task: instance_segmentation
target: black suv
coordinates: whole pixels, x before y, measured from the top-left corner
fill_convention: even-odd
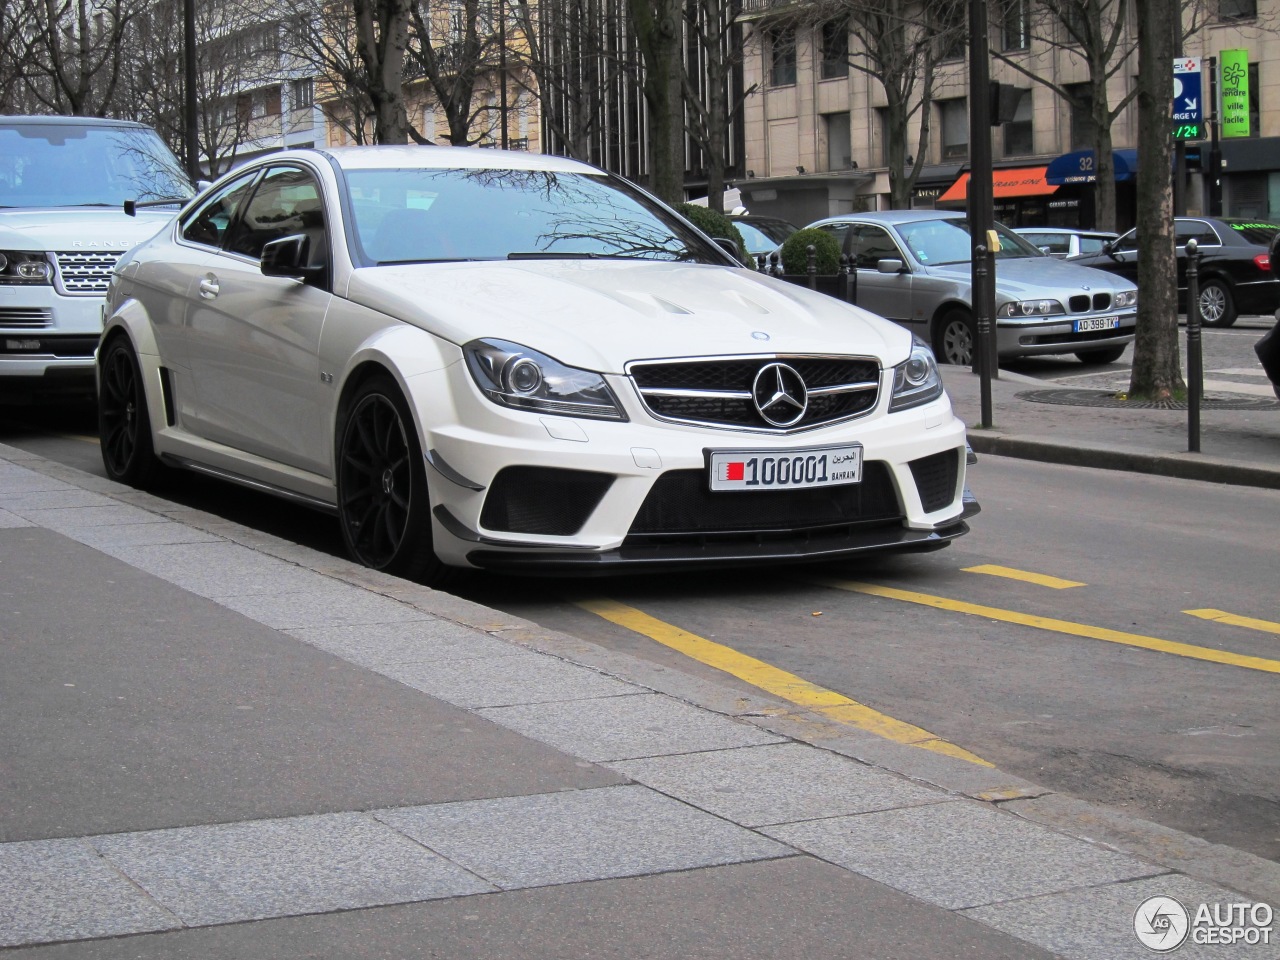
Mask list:
[[[1280,224],[1237,218],[1184,217],[1175,219],[1180,310],[1185,310],[1186,280],[1186,241],[1195,238],[1201,253],[1199,271],[1199,296],[1202,322],[1207,326],[1230,327],[1240,313],[1271,315],[1280,307],[1280,280],[1271,273],[1269,250],[1272,241],[1280,231]],[[1073,258],[1071,262],[1121,274],[1136,283],[1138,251],[1136,231],[1131,230],[1106,246],[1102,252]]]

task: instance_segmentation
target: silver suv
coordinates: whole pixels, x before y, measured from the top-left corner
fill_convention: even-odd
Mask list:
[[[975,335],[971,290],[971,239],[965,214],[934,210],[859,213],[827,218],[808,225],[832,234],[856,265],[858,305],[913,330],[932,345],[939,359],[952,364],[972,364]],[[1003,226],[995,226],[1001,245],[996,255],[996,350],[1001,357],[1074,353],[1083,363],[1098,364],[1116,361],[1135,337],[1137,286],[1116,275],[1050,257]]]
[[[195,192],[179,163],[153,129],[138,123],[79,117],[0,117],[0,389],[19,398],[47,392],[93,391],[94,355],[103,326],[102,311],[113,266],[125,251],[156,233]],[[172,207],[139,209],[136,218],[124,215],[124,200],[148,201],[174,199]]]

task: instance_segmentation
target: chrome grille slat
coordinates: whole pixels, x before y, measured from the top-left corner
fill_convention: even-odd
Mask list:
[[[876,358],[820,355],[769,355],[758,355],[638,361],[628,364],[627,370],[647,411],[657,419],[709,427],[777,433],[793,433],[863,416],[875,408],[878,400],[882,372]],[[799,422],[787,427],[775,427],[761,417],[752,396],[752,386],[761,367],[780,361],[793,368],[803,378],[808,395],[808,408]]]
[[[113,268],[122,255],[123,251],[60,251],[54,253],[56,271],[55,280],[60,292],[70,295],[102,295],[106,293]]]
[[[49,327],[53,326],[53,311],[49,308],[0,307],[0,327],[29,329]]]

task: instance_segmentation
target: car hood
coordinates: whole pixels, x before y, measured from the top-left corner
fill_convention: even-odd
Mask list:
[[[480,337],[508,340],[539,350],[568,365],[619,374],[628,361],[667,357],[777,353],[832,353],[874,355],[893,365],[909,356],[911,336],[904,328],[829,296],[743,269],[704,265],[633,261],[540,260],[408,265],[366,268],[354,271],[347,293],[350,300],[414,324],[459,345]]]
[[[1110,273],[1048,256],[996,260],[996,286],[998,298],[1007,299],[1035,299],[1057,295],[1055,291],[1078,293],[1084,290],[1122,290],[1137,289],[1129,280]],[[971,275],[969,263],[929,267],[930,274],[969,284]]]
[[[39,251],[96,250],[125,251],[151,237],[175,216],[176,211],[139,211],[136,217],[126,216],[120,208],[63,207],[59,208],[0,208],[0,249]]]

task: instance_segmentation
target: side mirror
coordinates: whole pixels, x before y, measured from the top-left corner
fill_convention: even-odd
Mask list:
[[[1116,258],[1116,241],[1112,240],[1107,240],[1102,247],[1102,252],[1111,257]]]
[[[884,258],[877,261],[876,269],[879,273],[886,274],[899,274],[907,272],[903,260],[895,258]]]
[[[301,279],[307,279],[319,275],[324,268],[312,265],[310,258],[311,238],[304,234],[295,234],[268,242],[263,248],[261,258],[261,271],[263,275]]]
[[[738,263],[742,263],[742,256],[740,251],[736,242],[730,238],[722,237],[713,237],[714,242],[732,257]]]

